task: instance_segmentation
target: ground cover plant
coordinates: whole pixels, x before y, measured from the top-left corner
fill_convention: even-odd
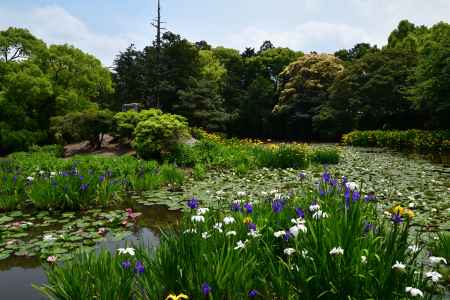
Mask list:
[[[396,205],[384,214],[380,214],[373,194],[362,194],[356,182],[348,182],[346,178],[338,178],[325,171],[319,181],[309,179],[304,173],[299,174],[298,181],[299,189],[286,193],[273,192],[257,197],[251,197],[244,190],[215,206],[206,207],[201,199],[193,198],[187,202],[188,212],[177,227],[165,231],[157,248],[151,249],[141,246],[136,249],[131,245],[117,250],[113,255],[103,252],[99,255],[94,252],[81,254],[72,260],[62,264],[51,264],[48,269],[49,284],[38,288],[50,298],[63,299],[77,299],[76,288],[72,291],[70,282],[82,282],[98,272],[115,274],[106,281],[97,280],[83,291],[84,295],[102,297],[102,286],[110,293],[120,295],[125,299],[184,299],[244,299],[249,298],[272,299],[320,298],[325,299],[404,299],[417,297],[431,299],[432,295],[440,292],[445,282],[438,270],[447,263],[445,257],[427,256],[420,236],[411,235],[409,228],[415,213],[410,209]]]

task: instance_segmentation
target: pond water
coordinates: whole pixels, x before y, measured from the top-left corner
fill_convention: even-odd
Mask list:
[[[106,248],[112,251],[133,242],[148,244],[153,246],[158,244],[160,228],[176,223],[185,207],[185,200],[193,196],[198,197],[204,205],[222,207],[227,207],[238,191],[246,191],[249,195],[258,196],[263,191],[268,192],[272,190],[287,191],[295,189],[299,184],[297,177],[299,170],[276,170],[260,169],[241,177],[231,172],[211,172],[200,182],[189,178],[181,192],[153,191],[131,196],[138,204],[133,207],[134,212],[142,213],[135,222],[128,222],[127,214],[123,209],[106,212],[91,210],[80,214],[70,213],[55,215],[46,213],[36,214],[21,212],[0,214],[0,229],[6,237],[4,243],[0,245],[0,283],[1,299],[45,299],[30,284],[45,284],[46,277],[40,263],[47,255],[54,253],[63,258],[73,250],[86,246],[93,246],[98,249]],[[328,167],[333,174],[346,175],[349,179],[358,183],[364,191],[376,191],[381,210],[390,207],[395,203],[413,207],[416,213],[414,221],[418,228],[427,231],[450,230],[450,163],[445,157],[434,162],[413,154],[398,153],[382,149],[370,149],[343,147],[342,151],[343,159],[338,165]],[[316,166],[305,171],[312,182],[323,172],[323,166]],[[110,228],[103,233],[103,228]]]

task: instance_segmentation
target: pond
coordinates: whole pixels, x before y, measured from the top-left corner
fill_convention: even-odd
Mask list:
[[[298,170],[289,169],[283,170],[260,169],[241,176],[230,171],[209,173],[201,181],[187,180],[182,191],[174,192],[165,190],[146,192],[140,195],[131,195],[131,199],[137,203],[131,212],[120,209],[109,211],[91,210],[80,213],[53,214],[48,212],[35,213],[27,212],[16,212],[0,214],[0,229],[5,238],[0,247],[0,287],[3,299],[44,299],[31,287],[31,283],[42,284],[47,280],[39,263],[51,254],[63,258],[68,256],[70,252],[83,247],[107,248],[113,251],[127,243],[138,242],[157,246],[160,228],[176,223],[180,216],[182,210],[186,209],[185,200],[195,196],[206,205],[210,207],[227,207],[240,191],[255,197],[274,191],[294,191],[299,187]],[[413,208],[416,215],[414,222],[417,228],[424,231],[450,230],[450,166],[446,162],[436,163],[418,156],[379,149],[370,149],[343,147],[342,152],[343,160],[337,165],[328,167],[332,173],[346,176],[351,181],[356,181],[363,191],[375,191],[379,202],[380,211],[388,208],[397,203]],[[305,171],[308,180],[315,181],[323,171],[323,166],[314,166]]]

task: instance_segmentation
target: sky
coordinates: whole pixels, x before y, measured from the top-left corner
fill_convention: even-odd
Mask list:
[[[450,22],[450,0],[161,0],[163,20],[167,22],[165,26],[168,30],[177,33],[191,41],[205,40],[213,46],[222,46],[242,50],[246,47],[259,48],[263,41],[270,39],[275,46],[286,47],[307,52],[314,51],[331,53],[340,49],[353,47],[356,43],[367,42],[381,46],[386,44],[388,35],[397,25],[400,20],[407,19],[416,24],[429,26],[440,21]],[[99,58],[105,66],[111,66],[115,56],[133,43],[139,49],[150,44],[156,32],[149,22],[156,16],[156,0],[0,0],[0,31],[12,26],[27,28],[36,36],[49,44],[71,44]]]

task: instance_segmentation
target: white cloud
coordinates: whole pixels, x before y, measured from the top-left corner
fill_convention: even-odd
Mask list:
[[[0,7],[0,29],[4,29],[11,26],[28,28],[34,35],[50,44],[62,44],[66,43],[71,44],[99,58],[105,66],[111,66],[113,59],[119,52],[127,47],[132,41],[140,46],[145,44],[143,36],[128,34],[109,35],[96,32],[90,28],[82,21],[64,9],[58,6],[48,6],[32,9],[29,12],[9,10]]]
[[[337,24],[322,22],[308,22],[299,25],[288,31],[267,31],[252,27],[247,27],[241,32],[230,35],[226,40],[226,45],[242,49],[246,47],[251,46],[256,48],[260,46],[264,40],[271,40],[277,46],[287,47],[298,50],[306,51],[333,52],[337,49],[345,48],[349,48],[360,42],[365,42],[371,40],[367,32],[362,29],[353,27],[346,24]]]

